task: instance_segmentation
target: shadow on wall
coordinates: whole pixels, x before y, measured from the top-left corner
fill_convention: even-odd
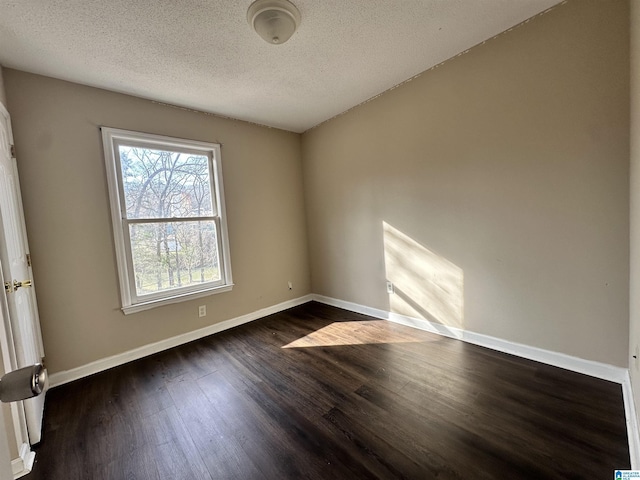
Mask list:
[[[463,270],[445,258],[427,248],[388,223],[383,222],[384,254],[387,280],[393,284],[394,292],[389,298],[390,312],[441,324],[447,327],[464,329],[464,277]]]

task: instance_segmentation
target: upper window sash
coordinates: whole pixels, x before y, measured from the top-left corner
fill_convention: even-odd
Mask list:
[[[154,143],[128,140],[117,137],[114,141],[114,151],[117,155],[118,178],[123,219],[194,217],[217,217],[215,182],[212,151],[202,151],[186,148],[171,148],[170,150]],[[168,176],[174,176],[182,183],[191,183],[196,201],[191,210],[172,211],[172,202],[167,203],[162,211],[157,211],[157,205],[150,206],[145,204],[153,200],[153,183],[161,183],[163,175],[166,184],[172,181]],[[144,172],[148,167],[138,158],[141,153],[157,166],[153,173],[145,182],[142,194],[136,193],[136,198],[127,198],[129,180],[135,181],[136,175]],[[123,155],[128,161],[128,165],[123,165],[122,160]],[[206,172],[206,182],[202,177]]]

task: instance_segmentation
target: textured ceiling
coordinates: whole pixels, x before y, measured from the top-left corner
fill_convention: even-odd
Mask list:
[[[297,132],[302,132],[507,29],[556,4],[556,0],[293,0],[303,16],[299,29],[286,44],[268,45],[247,25],[246,12],[252,0],[0,0],[0,64],[5,66]]]

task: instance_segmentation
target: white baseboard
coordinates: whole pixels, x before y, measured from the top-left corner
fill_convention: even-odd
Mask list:
[[[637,415],[629,372],[628,371],[622,384],[625,411],[629,446],[631,462],[631,466],[633,470],[640,470],[640,432],[638,426]]]
[[[348,310],[420,329],[506,353],[602,379],[622,384],[627,376],[627,369],[599,362],[587,360],[556,352],[543,349],[457,328],[447,326],[419,318],[415,318],[320,295],[312,295],[313,300]]]
[[[11,461],[11,466],[14,480],[24,476],[31,472],[34,463],[35,457],[35,452],[32,451],[28,443],[23,443],[19,449],[19,457]]]
[[[256,320],[261,318],[308,302],[312,300],[311,294],[268,307],[234,318],[230,319],[193,331],[166,339],[112,356],[98,360],[82,366],[68,370],[54,373],[50,375],[50,382],[51,388],[130,362],[213,334]]]
[[[607,364],[583,359],[560,353],[509,341],[490,336],[431,322],[424,319],[411,317],[329,297],[313,294],[313,300],[347,310],[409,326],[481,346],[565,369],[621,384],[624,404],[631,464],[633,469],[640,469],[640,436],[631,383],[628,369]]]

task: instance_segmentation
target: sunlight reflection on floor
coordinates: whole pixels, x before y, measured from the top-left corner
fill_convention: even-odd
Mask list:
[[[350,345],[396,343],[411,343],[424,342],[426,337],[417,338],[415,334],[400,332],[397,327],[385,320],[372,320],[370,321],[358,321],[336,322],[309,334],[286,345],[281,348],[297,348]]]

